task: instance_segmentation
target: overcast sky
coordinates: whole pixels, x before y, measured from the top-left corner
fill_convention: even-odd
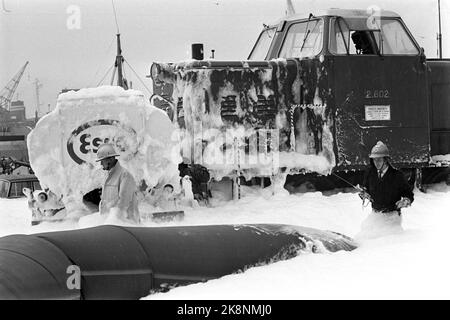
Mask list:
[[[30,62],[14,97],[25,101],[28,116],[33,116],[36,104],[35,79],[42,83],[40,90],[41,112],[46,112],[49,104],[52,110],[59,92],[64,88],[79,88],[97,85],[115,60],[115,35],[117,29],[111,0],[2,0],[0,11],[0,84],[1,90],[26,61]],[[205,57],[209,57],[211,48],[216,50],[215,59],[246,59],[264,23],[273,23],[285,14],[286,0],[114,0],[121,37],[124,57],[151,90],[151,81],[145,78],[153,61],[177,61],[190,58],[190,43],[202,42],[205,46]],[[401,15],[420,45],[424,47],[428,57],[437,57],[436,33],[438,29],[437,0],[393,0],[389,1],[375,0],[291,0],[297,12],[307,14],[321,8],[352,8],[365,9],[374,4],[383,9],[395,11]],[[441,0],[444,52],[444,57],[450,57],[450,0]],[[127,65],[125,71],[128,78],[133,81],[133,87],[149,94]],[[102,83],[108,85],[112,77],[110,72]]]

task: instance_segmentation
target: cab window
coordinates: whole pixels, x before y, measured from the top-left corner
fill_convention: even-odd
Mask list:
[[[342,18],[337,18],[331,23],[330,42],[330,52],[336,54],[367,55],[371,54],[373,55],[378,53],[378,48],[377,39],[380,35],[379,30],[370,30],[358,29],[359,25],[365,25],[362,23],[358,23],[358,27],[356,29],[354,24],[348,24],[346,20]]]
[[[37,181],[33,181],[33,190],[40,190],[42,189],[39,182]]]
[[[419,53],[418,49],[399,20],[395,19],[381,19],[379,23],[379,29],[368,29],[362,18],[361,21],[351,20],[346,20],[342,18],[336,18],[331,21],[330,44],[329,48],[331,53],[336,54],[365,55],[385,54],[388,55],[415,55]]]
[[[30,188],[30,190],[32,186],[32,182],[30,181],[18,181],[16,182],[12,182],[11,184],[11,188],[9,197],[13,198],[16,197],[23,197],[24,195],[22,190],[24,189],[22,188]]]
[[[343,19],[336,19],[333,28],[334,32],[331,33],[331,37],[330,50],[333,53],[341,54],[345,54],[350,51],[349,45],[350,41],[350,32],[348,26]]]
[[[263,31],[260,35],[249,57],[249,60],[265,60],[268,54],[269,49],[275,34],[275,28],[268,28]]]
[[[308,22],[302,22],[293,24],[289,28],[281,49],[279,56],[281,58],[297,58],[312,57],[317,55],[322,51],[323,43],[323,22],[320,18],[319,20],[311,20]]]
[[[0,198],[4,198],[8,197],[9,183],[8,181],[0,180]]]
[[[383,19],[381,24],[382,36],[382,53],[385,54],[416,55],[419,53],[419,50],[414,43],[406,31],[402,24],[398,20],[392,19]]]

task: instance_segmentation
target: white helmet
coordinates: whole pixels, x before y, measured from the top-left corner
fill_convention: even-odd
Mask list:
[[[376,158],[389,157],[389,151],[387,147],[383,142],[379,141],[378,141],[376,145],[373,147],[369,156],[369,158]]]
[[[114,149],[113,145],[109,143],[105,143],[105,144],[100,145],[97,152],[97,162],[110,157],[114,157],[119,156]]]

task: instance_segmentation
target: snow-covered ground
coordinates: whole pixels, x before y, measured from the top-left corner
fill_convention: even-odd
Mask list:
[[[304,254],[292,259],[250,269],[243,273],[235,274],[206,282],[173,289],[169,292],[150,295],[146,299],[318,299],[339,298],[364,299],[368,298],[381,299],[450,299],[450,256],[447,236],[450,225],[450,187],[442,183],[430,187],[427,193],[415,192],[416,199],[412,207],[405,209],[403,215],[403,232],[370,239],[360,239],[360,247],[351,252]],[[357,193],[336,191],[325,194],[317,192],[290,195],[283,193],[272,196],[270,190],[257,191],[248,189],[244,198],[239,201],[226,203],[216,207],[187,210],[183,221],[160,224],[152,222],[145,223],[150,227],[166,225],[188,225],[236,223],[279,223],[305,226],[336,231],[353,237],[359,233],[361,224],[371,211],[369,207],[363,209]],[[25,199],[11,200],[0,199],[0,236],[17,233],[33,233],[46,231],[63,230],[92,226],[100,222],[97,216],[85,217],[80,222],[44,223],[34,227],[30,226],[30,213]]]

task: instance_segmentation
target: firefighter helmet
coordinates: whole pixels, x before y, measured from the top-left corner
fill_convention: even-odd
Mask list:
[[[376,158],[389,157],[389,151],[387,147],[383,142],[379,141],[378,141],[376,145],[373,147],[369,156],[369,158]]]
[[[111,143],[107,143],[100,145],[97,152],[97,162],[110,157],[114,157],[119,156],[114,149],[114,148]]]

